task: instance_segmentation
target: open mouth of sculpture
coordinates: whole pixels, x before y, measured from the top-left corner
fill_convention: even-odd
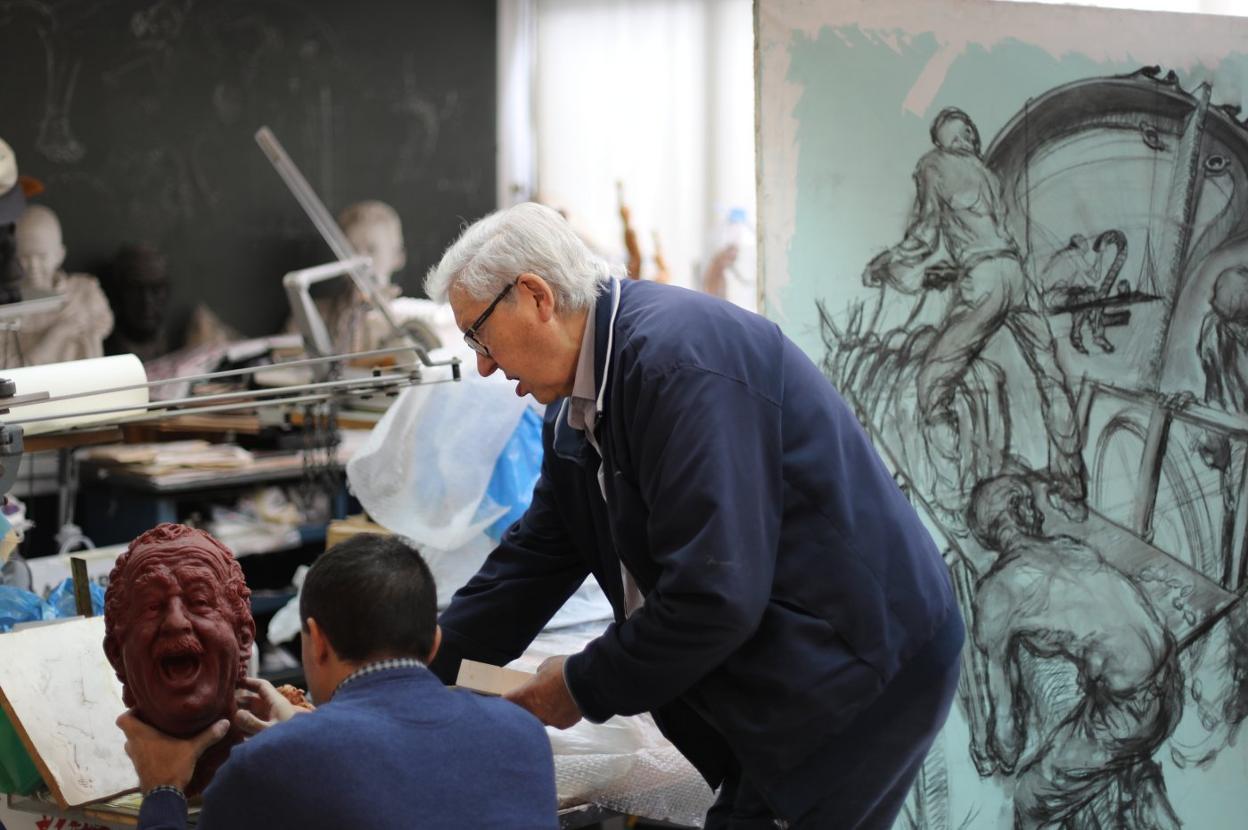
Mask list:
[[[161,679],[167,684],[174,687],[179,687],[193,684],[199,675],[202,663],[200,655],[189,650],[165,655],[160,658],[159,662]]]

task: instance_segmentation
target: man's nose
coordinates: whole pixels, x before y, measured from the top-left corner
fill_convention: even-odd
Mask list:
[[[478,372],[483,377],[488,377],[498,368],[498,364],[490,357],[483,355],[477,354]]]
[[[192,630],[192,625],[181,597],[172,597],[168,604],[167,612],[162,621],[162,631],[173,632],[186,632]]]

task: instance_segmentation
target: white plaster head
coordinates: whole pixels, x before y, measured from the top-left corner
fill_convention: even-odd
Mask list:
[[[15,155],[10,147],[4,140],[0,138],[0,194],[4,194],[18,183],[18,170]]]
[[[406,259],[401,223],[397,212],[389,205],[374,199],[354,204],[345,209],[339,216],[339,224],[355,251],[372,259],[374,270],[382,286],[389,284],[393,275],[404,267]]]
[[[26,285],[45,290],[51,289],[55,276],[62,266],[66,256],[60,223],[55,213],[45,205],[30,205],[18,220],[16,230],[17,257],[24,271]]]

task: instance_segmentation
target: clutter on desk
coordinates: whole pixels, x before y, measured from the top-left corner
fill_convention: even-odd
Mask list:
[[[244,492],[233,506],[212,505],[210,518],[203,527],[240,557],[294,548],[302,543],[301,528],[307,525],[325,521],[329,513],[329,506],[322,491],[305,492],[297,501],[287,487],[267,486]],[[308,504],[309,497],[316,503]]]
[[[253,453],[233,444],[213,444],[203,439],[160,443],[120,444],[89,448],[79,451],[79,459],[124,467],[136,474],[155,478],[168,473],[190,469],[207,470],[219,470],[238,469],[251,466],[256,461]]]

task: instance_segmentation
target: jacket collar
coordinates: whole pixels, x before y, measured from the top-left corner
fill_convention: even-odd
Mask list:
[[[619,311],[622,289],[620,279],[612,277],[600,291],[592,313],[595,317],[594,369],[597,393],[596,406],[600,417],[604,409],[614,336],[614,324]],[[556,455],[566,460],[581,462],[586,461],[586,447],[588,443],[582,431],[574,429],[568,423],[569,399],[564,398],[549,407],[547,411],[555,413],[554,434],[552,446]]]

